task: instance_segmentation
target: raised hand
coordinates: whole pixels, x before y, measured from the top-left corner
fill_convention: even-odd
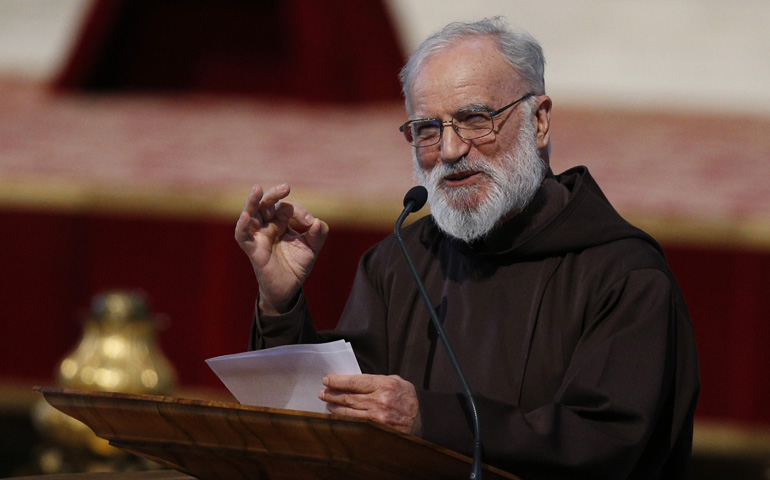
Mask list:
[[[315,218],[303,206],[284,200],[290,194],[290,185],[282,184],[272,188],[266,192],[258,185],[253,188],[239,217],[235,231],[235,238],[250,260],[258,281],[260,294],[259,307],[262,313],[269,315],[284,313],[291,308],[291,303],[310,272],[328,234],[328,225],[319,219]]]

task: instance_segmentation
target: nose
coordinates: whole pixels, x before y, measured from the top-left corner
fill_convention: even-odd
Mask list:
[[[458,161],[467,154],[470,148],[470,142],[460,137],[454,129],[451,121],[443,124],[444,125],[441,141],[441,160],[447,163],[454,163]]]

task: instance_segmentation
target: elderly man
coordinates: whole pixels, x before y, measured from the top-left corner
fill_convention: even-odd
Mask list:
[[[549,167],[551,99],[545,95],[542,50],[533,38],[495,19],[469,24],[452,24],[423,42],[401,73],[409,120],[400,128],[413,148],[415,177],[428,189],[431,214],[404,229],[403,236],[473,390],[481,420],[485,462],[521,475],[536,478],[681,478],[691,451],[693,417],[699,388],[695,341],[684,300],[657,242],[625,221],[614,211],[586,169],[580,166],[554,176]],[[352,342],[364,376],[327,376],[319,394],[333,414],[369,418],[467,454],[472,446],[472,432],[460,386],[433,329],[393,235],[371,249],[362,257],[349,301],[335,331],[315,332],[301,289],[329,231],[326,224],[287,199],[290,187],[282,184],[267,191],[255,186],[237,224],[235,236],[251,260],[260,288],[251,341],[252,348],[344,338]]]

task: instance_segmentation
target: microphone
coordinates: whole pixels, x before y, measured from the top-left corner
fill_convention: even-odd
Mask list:
[[[408,191],[404,198],[404,209],[395,224],[394,233],[427,309],[433,324],[451,364],[454,369],[463,389],[472,420],[474,434],[472,471],[470,476],[470,480],[481,480],[482,476],[481,467],[481,453],[482,449],[480,421],[477,407],[469,385],[462,371],[443,327],[433,306],[422,281],[407,250],[406,245],[401,236],[401,226],[408,215],[421,209],[427,201],[428,192],[423,186],[415,186]]]
[[[410,207],[409,213],[419,211],[424,206],[427,201],[428,195],[427,189],[422,186],[415,186],[410,189],[405,196],[403,202],[405,209]],[[397,224],[398,229],[400,234],[400,225]]]

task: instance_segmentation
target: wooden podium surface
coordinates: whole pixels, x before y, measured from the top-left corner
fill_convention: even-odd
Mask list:
[[[132,472],[119,473],[113,472],[102,472],[54,474],[19,477],[13,477],[13,480],[193,480],[196,478],[181,472],[173,470],[150,470],[152,471]]]
[[[471,458],[368,420],[349,418],[333,418],[329,415],[226,403],[155,396],[42,387],[35,387],[52,406],[88,425],[95,433],[115,446],[201,479],[251,480],[256,479],[300,480],[307,479],[467,479],[471,470]],[[493,467],[484,466],[483,478],[517,480],[516,476]],[[179,475],[174,480],[187,478]]]

